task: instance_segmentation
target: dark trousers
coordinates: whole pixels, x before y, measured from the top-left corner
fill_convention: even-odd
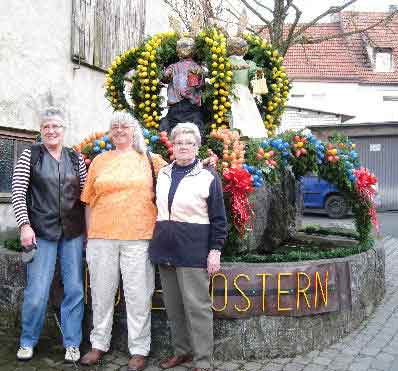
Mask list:
[[[204,135],[204,115],[203,110],[201,106],[197,106],[193,104],[187,100],[183,100],[171,106],[169,106],[167,115],[161,119],[160,124],[160,131],[167,131],[169,135],[171,131],[178,123],[191,122],[197,125],[203,138]]]

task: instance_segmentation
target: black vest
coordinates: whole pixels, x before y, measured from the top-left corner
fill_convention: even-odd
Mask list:
[[[30,184],[27,194],[27,203],[29,219],[32,227],[37,237],[52,241],[58,240],[62,237],[68,239],[74,238],[82,234],[84,227],[84,210],[83,205],[80,201],[80,182],[78,170],[78,165],[74,164],[70,153],[71,149],[63,148],[59,162],[51,156],[42,144],[37,161],[31,162]]]

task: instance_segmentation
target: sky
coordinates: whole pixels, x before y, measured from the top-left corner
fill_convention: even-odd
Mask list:
[[[349,2],[346,0],[294,0],[294,2],[303,13],[301,20],[304,21],[308,21],[320,14],[332,6],[339,6]],[[343,10],[348,11],[388,11],[390,5],[398,5],[398,0],[360,0]],[[273,1],[271,0],[260,0],[263,4],[273,6]],[[232,5],[239,4],[239,0],[223,0],[232,4]],[[252,22],[259,18],[251,16],[249,19]],[[248,0],[249,3],[254,4],[254,0]]]
[[[148,34],[159,32],[164,32],[169,30],[167,15],[168,15],[168,7],[164,5],[163,0],[147,0],[147,14],[152,16],[147,17],[146,32]],[[341,5],[347,2],[347,0],[294,0],[294,3],[301,9],[303,13],[301,18],[301,22],[309,21],[326,10],[331,6]],[[398,5],[398,0],[358,0],[357,2],[345,9],[345,10],[358,11],[388,11],[390,5]],[[239,11],[239,4],[241,4],[239,0],[224,0],[225,4],[229,3]],[[249,14],[249,22],[252,24],[260,24],[259,18]],[[258,0],[263,2],[266,5],[273,5],[273,0]],[[159,4],[163,2],[163,7],[164,11],[159,12]],[[322,22],[330,21],[330,19],[324,18]],[[252,0],[247,0],[252,4],[255,2]]]

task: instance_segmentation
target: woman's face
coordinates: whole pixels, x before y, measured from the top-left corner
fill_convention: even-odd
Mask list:
[[[175,137],[173,144],[173,153],[177,161],[182,161],[186,162],[189,161],[194,160],[198,152],[198,146],[196,142],[195,138],[193,134],[180,134]]]
[[[53,120],[49,120],[41,124],[41,129],[40,127],[41,134],[41,138],[44,145],[51,147],[62,146],[64,138],[64,128],[62,124],[58,121]]]
[[[112,140],[116,148],[123,146],[132,146],[133,140],[133,129],[131,124],[123,123],[113,123],[111,126]]]

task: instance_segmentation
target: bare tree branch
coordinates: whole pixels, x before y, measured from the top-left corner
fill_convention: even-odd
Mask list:
[[[233,11],[229,8],[227,8],[224,10],[231,14],[234,18],[238,20],[238,22],[234,22],[228,21],[229,24],[232,24],[238,26],[240,25],[239,20],[240,16],[238,15]],[[253,33],[258,33],[258,30],[253,28],[248,25],[246,28],[249,31]],[[221,21],[225,22],[225,19],[222,19],[218,17],[215,17],[215,19]]]
[[[360,28],[352,31],[347,32],[343,32],[336,34],[327,35],[323,37],[315,38],[309,38],[304,35],[300,35],[298,38],[293,40],[293,43],[297,43],[314,44],[334,39],[353,35],[365,32],[383,24],[387,24],[398,14],[398,10],[395,10],[386,17],[376,22],[371,25],[364,28]]]
[[[301,17],[302,13],[302,12],[294,3],[293,5],[293,1],[290,1],[290,5],[288,6],[286,10],[288,10],[290,6],[291,7],[295,10],[295,18],[293,22],[289,28],[289,31],[287,36],[286,39],[283,44],[283,48],[281,51],[282,55],[285,55],[288,49],[292,42],[293,38],[294,32]]]
[[[333,6],[316,17],[298,29],[294,36],[295,37],[303,33],[309,28],[319,22],[320,20],[329,15],[335,14],[340,12],[357,1],[358,0],[351,0],[346,3],[340,6]]]
[[[265,9],[271,13],[272,14],[273,14],[273,10],[269,7],[263,4],[259,1],[257,0],[253,0],[257,5]]]
[[[270,21],[267,19],[258,11],[252,6],[249,4],[247,0],[240,0],[247,8],[248,9],[255,15],[263,22],[268,25],[271,25],[271,21]]]

